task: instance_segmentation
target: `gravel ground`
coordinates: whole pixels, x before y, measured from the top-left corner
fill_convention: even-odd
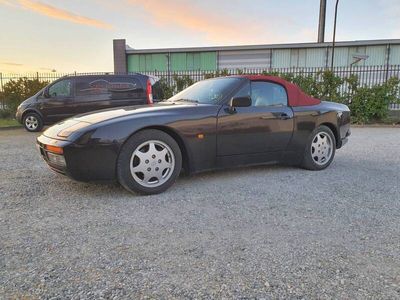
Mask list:
[[[34,142],[36,135],[25,132],[21,129],[0,132],[0,298],[60,298],[83,299],[164,298],[304,298],[389,299],[400,298],[400,128],[354,128],[350,141],[337,155],[331,166],[326,171],[314,172],[289,167],[267,166],[208,173],[189,177],[181,177],[173,187],[161,195],[141,197],[130,194],[116,184],[101,185],[74,182],[49,170],[35,149]]]

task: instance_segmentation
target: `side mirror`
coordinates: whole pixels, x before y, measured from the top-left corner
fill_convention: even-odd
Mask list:
[[[247,107],[251,106],[252,102],[251,97],[247,96],[243,97],[235,97],[230,100],[229,105],[229,110],[231,113],[235,112],[235,108],[238,107]]]
[[[44,89],[43,93],[43,97],[46,98],[50,98],[49,90],[47,88],[45,89]]]

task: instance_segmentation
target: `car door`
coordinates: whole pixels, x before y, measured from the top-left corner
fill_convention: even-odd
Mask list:
[[[252,101],[252,105],[248,107],[238,107],[230,110],[227,104],[219,111],[217,126],[217,156],[257,154],[265,153],[284,150],[288,144],[292,135],[293,127],[293,112],[291,108],[287,106],[288,101],[286,89],[282,86],[276,83],[263,81],[248,81],[236,94],[234,97],[243,97],[250,96]]]
[[[47,88],[43,94],[39,99],[39,109],[45,119],[45,123],[53,123],[65,119],[74,115],[74,96],[73,90],[74,82],[73,78],[65,78],[55,82]]]

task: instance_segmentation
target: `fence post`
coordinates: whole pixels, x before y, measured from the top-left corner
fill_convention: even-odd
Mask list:
[[[390,44],[388,44],[387,46],[387,50],[386,65],[385,63],[386,67],[385,81],[386,83],[389,78],[389,71],[390,57],[391,51]]]
[[[0,92],[3,92],[3,76],[1,71],[0,74]],[[4,109],[5,105],[3,95],[3,93],[1,93],[1,109]]]

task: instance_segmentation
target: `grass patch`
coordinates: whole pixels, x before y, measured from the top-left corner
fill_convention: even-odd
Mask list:
[[[22,126],[17,120],[13,119],[0,119],[0,128],[3,127],[20,126]]]

